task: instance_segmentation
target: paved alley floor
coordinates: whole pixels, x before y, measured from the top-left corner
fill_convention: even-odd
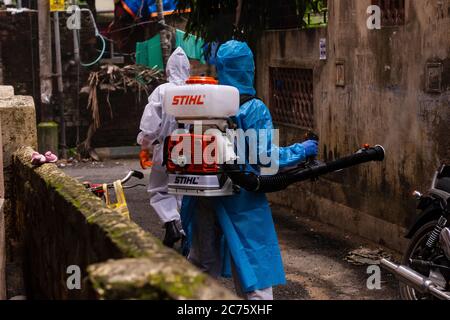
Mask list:
[[[385,300],[398,299],[398,292],[397,283],[392,276],[383,272],[381,290],[367,290],[367,266],[356,266],[344,260],[349,252],[362,246],[368,248],[377,249],[377,246],[358,237],[344,233],[333,227],[312,221],[303,217],[296,216],[295,213],[283,208],[273,207],[273,212],[283,257],[288,284],[274,289],[275,299],[293,300],[306,299],[325,300],[329,299],[338,300],[356,299],[361,300]],[[69,164],[62,169],[68,174],[82,181],[89,181],[93,183],[104,183],[123,178],[130,169],[140,170],[139,160],[112,160],[102,163],[83,163]],[[150,207],[146,187],[139,187],[135,189],[126,190],[126,195],[132,219],[145,230],[160,238],[163,236],[163,229],[155,214]],[[228,280],[222,280],[225,286],[232,288],[232,282]],[[144,183],[148,182],[149,174],[147,170]]]

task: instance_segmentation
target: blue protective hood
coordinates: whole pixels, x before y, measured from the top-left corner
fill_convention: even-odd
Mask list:
[[[246,43],[232,40],[221,45],[217,53],[216,64],[219,81],[220,84],[232,86],[236,87],[242,95],[255,95],[256,92],[253,86],[254,84],[255,66],[253,53]]]

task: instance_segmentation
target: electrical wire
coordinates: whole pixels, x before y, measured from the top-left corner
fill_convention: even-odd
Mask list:
[[[89,14],[90,19],[95,31],[95,36],[100,39],[102,43],[102,47],[101,52],[95,60],[89,63],[83,63],[80,59],[80,64],[84,67],[89,67],[94,65],[98,63],[102,58],[106,50],[106,41],[99,31],[94,18],[91,10],[86,8],[83,8],[79,10],[81,11],[88,12]],[[77,31],[77,40],[79,44],[80,42],[79,33]]]
[[[135,28],[136,27],[149,24],[162,24],[158,21],[143,21],[145,22],[134,23],[128,26],[112,30],[113,31],[109,31],[110,34],[116,33],[122,31]],[[168,25],[164,25],[162,26],[166,26]]]
[[[80,64],[84,67],[89,67],[94,65],[98,63],[102,58],[106,50],[106,42],[102,35],[101,34],[97,34],[99,35],[95,35],[102,41],[102,47],[101,52],[97,58],[93,61],[89,63],[83,63],[80,59]]]

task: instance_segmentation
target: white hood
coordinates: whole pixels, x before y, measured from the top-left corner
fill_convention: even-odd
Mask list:
[[[168,81],[177,85],[183,85],[190,76],[190,63],[188,58],[184,51],[181,47],[178,47],[172,54],[169,58],[167,64],[166,69],[166,73]]]

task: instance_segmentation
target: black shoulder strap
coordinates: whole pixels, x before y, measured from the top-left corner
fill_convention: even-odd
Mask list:
[[[252,95],[240,95],[240,106],[241,106],[250,101],[254,99],[260,99],[256,96]]]

